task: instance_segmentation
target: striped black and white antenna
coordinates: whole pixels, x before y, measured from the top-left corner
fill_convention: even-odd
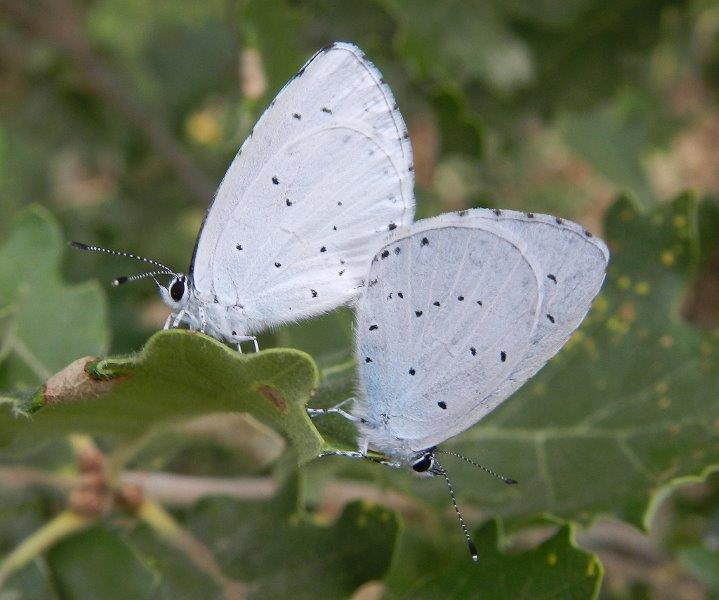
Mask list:
[[[160,269],[134,275],[126,276],[119,276],[113,280],[112,285],[117,286],[127,283],[147,278],[152,278],[158,286],[160,285],[156,278],[157,276],[166,275],[173,277],[179,276],[176,272],[158,261],[126,252],[83,243],[75,241],[71,241],[67,244],[72,248],[84,251],[102,253],[121,257],[128,258],[154,266]]]

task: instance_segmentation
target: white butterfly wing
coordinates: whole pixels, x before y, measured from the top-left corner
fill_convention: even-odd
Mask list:
[[[414,224],[409,233],[383,248],[370,268],[369,285],[358,304],[357,336],[360,383],[358,411],[371,423],[382,424],[370,445],[382,451],[382,440],[403,440],[415,451],[427,448],[467,428],[493,407],[485,405],[493,391],[517,369],[535,328],[542,299],[536,267],[526,253],[523,243],[506,230],[493,231],[471,222],[459,223],[452,214]]]
[[[236,307],[237,317],[251,331],[321,313],[353,299],[366,274],[366,265],[374,250],[387,239],[387,232],[412,221],[414,209],[412,159],[407,130],[390,91],[377,70],[354,45],[338,43],[317,53],[278,94],[234,159],[209,210],[197,242],[191,270],[195,291],[206,301]]]
[[[498,404],[515,391],[561,349],[585,317],[603,282],[609,258],[609,251],[603,241],[595,237],[575,223],[553,216],[504,210],[479,209],[470,211],[468,216],[486,226],[495,223],[510,231],[525,242],[528,253],[540,269],[539,278],[543,285],[543,300],[537,326],[519,369],[498,389],[490,403]]]

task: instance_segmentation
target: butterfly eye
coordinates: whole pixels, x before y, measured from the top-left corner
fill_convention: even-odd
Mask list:
[[[416,472],[425,472],[432,468],[434,464],[433,456],[429,452],[420,458],[412,464],[412,469]]]
[[[181,301],[183,297],[185,292],[185,288],[184,277],[175,279],[170,288],[170,295],[172,299],[176,302]]]

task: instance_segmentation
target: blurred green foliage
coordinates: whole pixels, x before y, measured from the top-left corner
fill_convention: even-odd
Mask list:
[[[577,220],[600,234],[606,210],[620,193],[634,198],[620,201],[608,212],[606,235],[615,252],[603,297],[570,348],[494,415],[453,443],[459,449],[522,480],[515,490],[456,466],[451,473],[472,522],[489,514],[508,516],[517,547],[532,538],[532,548],[506,554],[494,551],[497,541],[492,523],[478,533],[487,561],[477,571],[467,558],[441,481],[417,481],[408,475],[339,459],[313,462],[305,469],[306,494],[299,494],[294,459],[248,461],[249,446],[276,457],[283,443],[264,429],[269,422],[291,440],[307,444],[300,454],[308,458],[321,439],[304,419],[295,413],[290,426],[267,419],[268,406],[256,397],[255,382],[270,377],[273,361],[290,361],[302,380],[276,379],[296,408],[308,400],[312,363],[299,353],[269,353],[257,373],[241,375],[247,363],[209,342],[170,333],[153,338],[150,355],[173,339],[163,359],[148,370],[141,358],[111,359],[103,369],[139,369],[147,380],[146,394],[129,402],[120,383],[107,412],[91,406],[91,399],[41,412],[8,428],[5,414],[0,469],[35,469],[51,479],[28,489],[0,472],[0,555],[6,556],[33,532],[43,532],[66,503],[62,478],[76,475],[77,439],[61,437],[73,430],[105,434],[95,440],[116,468],[170,469],[195,476],[271,475],[287,484],[270,503],[209,498],[193,508],[173,508],[177,525],[210,552],[203,570],[155,518],[107,516],[36,558],[7,581],[20,597],[95,597],[106,585],[129,596],[211,597],[229,583],[223,577],[257,583],[250,595],[285,598],[292,583],[298,595],[321,590],[326,597],[346,597],[365,580],[384,578],[387,596],[473,595],[475,589],[510,598],[515,589],[578,599],[596,594],[602,566],[589,553],[575,548],[565,527],[539,544],[528,525],[552,517],[591,523],[596,514],[607,513],[647,526],[650,515],[679,585],[698,594],[717,593],[716,477],[694,491],[698,496],[667,497],[671,486],[716,466],[716,327],[719,324],[719,7],[711,0],[0,0],[0,402],[32,410],[38,384],[76,358],[137,352],[167,316],[150,284],[103,292],[88,278],[104,284],[133,266],[122,261],[60,251],[65,238],[116,246],[186,269],[200,222],[218,180],[250,128],[278,89],[316,49],[339,38],[357,43],[385,74],[411,131],[416,170],[419,217],[479,205],[546,211]],[[341,311],[265,334],[262,347],[288,346],[309,352],[320,370],[320,386],[313,403],[326,406],[351,394],[353,378],[351,311]],[[330,480],[386,491],[380,499],[392,504],[390,489],[412,500],[401,533],[392,512],[351,504],[336,523],[318,528],[310,519],[332,520],[323,512],[323,491]],[[611,548],[588,545],[609,554],[604,597],[624,598],[639,590],[651,595],[670,583],[612,561]],[[185,423],[194,400],[199,415],[247,404],[258,419],[241,425],[223,412],[213,421]],[[351,430],[329,423],[327,440],[350,440]],[[190,386],[190,363],[204,365],[203,383]],[[283,549],[297,559],[285,573],[276,563]],[[233,431],[259,441],[240,446],[227,441]],[[241,383],[214,367],[237,368]],[[246,540],[266,539],[263,553]],[[578,436],[560,434],[584,423]],[[183,347],[182,361],[166,354]]]

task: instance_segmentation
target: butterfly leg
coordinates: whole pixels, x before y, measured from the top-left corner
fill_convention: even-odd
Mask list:
[[[234,338],[237,342],[238,350],[239,353],[242,353],[241,347],[241,343],[250,341],[253,342],[254,350],[255,352],[259,352],[259,346],[256,337],[252,336],[238,336]]]
[[[322,416],[330,414],[338,414],[352,422],[359,422],[360,419],[342,409],[341,406],[356,399],[354,397],[350,397],[331,407],[325,409],[313,408],[306,408],[308,415],[312,418],[318,416]]]
[[[176,315],[172,323],[172,328],[176,328],[181,324],[182,320],[185,315],[186,311],[183,309]]]
[[[174,313],[170,313],[167,318],[163,327],[163,331],[169,329],[172,321],[175,316],[175,314]]]
[[[356,458],[368,460],[380,464],[394,468],[401,468],[402,464],[388,460],[366,455],[366,454],[359,451],[327,450],[318,455],[318,458],[329,456],[339,456],[351,458]]]

